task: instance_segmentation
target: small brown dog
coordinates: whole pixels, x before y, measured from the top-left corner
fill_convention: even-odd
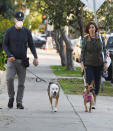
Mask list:
[[[94,98],[92,90],[94,85],[94,81],[92,81],[91,84],[85,87],[83,96],[84,100],[85,112],[88,112],[87,105],[87,103],[90,103],[89,112],[91,112],[93,101],[94,103]]]
[[[48,88],[48,92],[49,100],[51,105],[52,111],[57,112],[58,101],[59,99],[60,88],[58,84],[56,83],[50,82]],[[53,99],[55,99],[55,106],[53,103]]]

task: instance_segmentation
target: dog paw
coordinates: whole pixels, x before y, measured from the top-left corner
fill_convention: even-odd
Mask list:
[[[88,112],[88,110],[85,110],[85,112]]]
[[[91,110],[89,110],[89,113],[91,113]]]

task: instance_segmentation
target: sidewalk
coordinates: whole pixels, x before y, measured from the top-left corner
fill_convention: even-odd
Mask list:
[[[109,97],[99,96],[97,97],[96,110],[92,110],[92,113],[88,113],[84,112],[83,97],[80,95],[68,95],[68,98],[71,103],[73,107],[80,117],[85,125],[87,129],[87,131],[113,131],[113,97]]]
[[[24,130],[31,131],[78,131],[86,131],[86,129],[84,126],[84,125],[79,117],[74,111],[66,96],[64,94],[62,90],[61,89],[60,95],[58,108],[58,112],[55,112],[57,113],[51,111],[50,105],[47,92],[47,84],[43,82],[37,83],[35,81],[35,77],[31,74],[28,71],[27,73],[27,77],[25,86],[26,86],[23,103],[25,107],[25,109],[23,110],[17,110],[16,107],[16,103],[14,104],[14,108],[12,109],[8,109],[7,106],[8,98],[6,89],[0,96],[0,105],[1,105],[3,109],[0,110],[0,131],[26,131]],[[45,67],[42,62],[38,68],[36,67],[35,69],[31,64],[30,70],[32,71],[40,77],[48,81],[50,81],[52,79],[56,79],[56,77],[52,72],[52,71],[47,64]],[[15,82],[15,85],[17,85],[17,79]],[[46,59],[46,58],[47,57],[43,58]]]
[[[16,108],[16,104],[15,102],[14,108],[9,110],[7,107],[8,98],[6,88],[4,91],[0,96],[0,107],[4,108],[0,111],[0,131],[26,131],[24,130],[31,131],[113,131],[113,97],[106,97],[98,96],[97,99],[96,110],[92,110],[92,113],[88,113],[84,112],[83,96],[81,95],[65,95],[61,89],[58,108],[58,112],[51,112],[51,109],[48,97],[47,90],[47,83],[42,82],[38,83],[36,83],[35,78],[31,73],[27,72],[27,77],[25,87],[26,85],[23,103],[26,109],[22,110],[17,110]],[[47,81],[49,81],[52,79],[57,79],[57,78],[49,67],[49,65],[53,64],[57,65],[60,64],[60,60],[55,52],[48,52],[40,51],[38,52],[39,56],[39,59],[40,63],[39,67],[33,67],[32,63],[29,70],[31,71]],[[17,85],[17,79],[14,84]]]

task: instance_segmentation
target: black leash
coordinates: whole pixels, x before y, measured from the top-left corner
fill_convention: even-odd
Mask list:
[[[36,82],[41,82],[42,81],[46,83],[48,82],[43,79],[39,77],[31,71],[29,69],[25,69],[36,77]]]

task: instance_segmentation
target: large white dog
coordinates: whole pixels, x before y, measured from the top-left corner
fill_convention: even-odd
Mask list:
[[[52,110],[55,112],[57,112],[58,101],[59,99],[60,88],[58,84],[56,83],[50,82],[48,88],[48,93],[49,99],[51,106]],[[53,103],[53,99],[55,99],[55,106]]]

